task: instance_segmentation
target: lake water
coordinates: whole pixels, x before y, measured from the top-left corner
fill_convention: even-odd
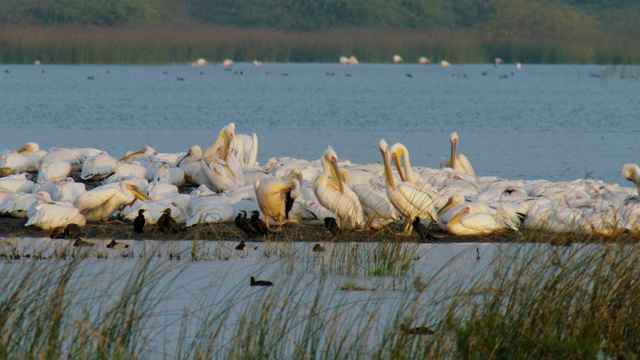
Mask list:
[[[222,126],[235,121],[237,133],[257,133],[259,140],[258,160],[262,165],[272,156],[288,156],[316,160],[328,145],[332,145],[340,157],[356,163],[380,162],[378,143],[382,137],[390,144],[401,142],[409,148],[413,165],[439,167],[439,159],[449,153],[449,134],[455,130],[460,136],[459,150],[470,159],[478,175],[518,179],[572,180],[586,176],[608,182],[625,183],[619,172],[626,162],[639,162],[640,104],[640,67],[525,65],[518,72],[513,65],[455,65],[446,69],[433,65],[395,64],[363,64],[359,65],[274,63],[255,68],[248,63],[239,63],[226,72],[220,65],[195,68],[184,65],[150,66],[0,66],[0,150],[18,148],[28,141],[38,142],[44,150],[53,147],[93,147],[107,151],[115,157],[148,144],[160,152],[180,152],[195,144],[205,147],[213,143]]]

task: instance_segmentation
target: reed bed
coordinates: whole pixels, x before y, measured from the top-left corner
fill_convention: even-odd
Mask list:
[[[269,62],[337,62],[339,57],[354,55],[362,62],[392,62],[392,54],[401,54],[407,62],[417,62],[419,57],[425,56],[435,62],[445,59],[453,63],[487,63],[498,55],[506,62],[606,64],[640,64],[640,44],[636,39],[602,34],[580,39],[531,39],[490,37],[472,30],[430,31],[404,31],[385,29],[341,29],[312,32],[281,31],[261,29],[243,29],[219,27],[127,28],[70,27],[41,28],[3,27],[0,32],[0,63],[31,64],[37,59],[46,64],[157,64],[190,63],[199,58],[204,58],[212,62],[220,62],[226,58],[246,62],[256,59]]]
[[[443,245],[422,245],[421,249],[368,247],[346,243],[305,259],[306,247],[273,244],[269,259],[256,249],[249,262],[267,260],[256,268],[259,275],[275,263],[274,287],[249,287],[245,279],[223,271],[207,277],[203,266],[221,261],[188,261],[190,248],[181,249],[180,262],[158,249],[149,249],[146,256],[100,261],[84,249],[68,249],[67,256],[43,260],[24,258],[0,263],[0,356],[4,358],[217,358],[543,358],[634,358],[640,354],[640,323],[637,318],[640,294],[637,276],[640,271],[640,248],[633,244],[597,244],[562,246],[543,244],[498,244],[462,247],[447,259],[439,259]],[[196,274],[204,276],[194,284],[202,296],[187,302],[181,299],[192,297],[183,282]],[[401,331],[401,324],[411,327],[426,326],[434,332],[428,336]],[[395,270],[376,273],[375,260],[395,264]],[[417,254],[425,258],[404,268],[404,262]],[[229,252],[222,244],[212,245],[209,251]],[[373,270],[337,270],[353,268],[355,262]],[[123,270],[112,273],[112,265]],[[169,310],[167,303],[179,303]]]

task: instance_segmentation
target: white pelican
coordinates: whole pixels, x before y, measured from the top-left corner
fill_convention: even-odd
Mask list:
[[[388,145],[384,139],[381,139],[379,146],[383,159],[387,195],[390,201],[405,218],[405,224],[404,235],[411,235],[412,223],[416,216],[422,219],[430,219],[438,223],[438,218],[434,208],[433,199],[425,192],[419,191],[420,185],[408,182],[402,182],[396,185],[395,180],[392,175],[391,170]]]
[[[64,227],[72,223],[82,227],[86,225],[86,220],[79,210],[71,204],[67,203],[53,202],[45,202],[38,204],[33,204],[30,210],[28,219],[24,226],[35,226],[44,230],[51,230],[55,228]]]
[[[353,55],[349,57],[348,62],[349,65],[358,65],[359,63],[359,62],[355,56]]]
[[[427,57],[421,56],[420,58],[419,56],[418,63],[421,64],[430,64],[431,62]]]
[[[480,203],[473,203],[481,206],[473,206],[469,204],[464,205],[457,215],[456,215],[447,223],[446,227],[447,231],[455,235],[487,235],[496,231],[500,231],[509,229],[513,230],[517,230],[517,228],[501,221],[492,210]]]
[[[313,184],[313,189],[316,196],[321,205],[335,213],[338,226],[342,228],[360,228],[367,222],[359,200],[356,194],[347,186],[343,183],[337,163],[338,157],[334,150],[329,146],[323,153],[321,158],[323,167],[323,171],[315,180]],[[340,220],[345,220],[347,224],[342,224]],[[331,179],[328,178],[331,174]]]
[[[112,173],[117,163],[117,160],[104,151],[100,152],[100,153],[93,156],[89,157],[84,161],[80,177],[82,180],[91,181],[98,181],[103,179]]]
[[[23,173],[28,172],[29,168],[29,159],[16,151],[8,151],[3,153],[0,158],[0,176],[5,176]]]
[[[159,200],[168,196],[171,196],[179,194],[179,190],[177,186],[170,183],[166,181],[157,181],[153,182],[150,182],[145,191],[147,195],[152,201]]]
[[[47,152],[40,149],[39,144],[33,142],[29,142],[24,145],[16,151],[20,154],[28,158],[29,162],[28,172],[33,172],[37,171],[40,162],[42,158]]]
[[[457,153],[457,146],[459,138],[456,132],[452,132],[450,136],[451,150],[449,158],[443,157],[440,162],[441,168],[447,167],[466,174],[470,175],[475,176],[474,170],[466,156],[461,153]]]
[[[442,68],[446,68],[451,67],[451,63],[445,60],[441,60],[440,65]]]
[[[640,167],[637,166],[639,165],[633,164],[625,164],[622,169],[622,176],[627,180],[633,182],[638,190],[638,195],[640,195]]]
[[[192,67],[200,67],[208,65],[208,64],[207,60],[203,58],[200,58],[191,64]]]
[[[139,190],[138,186],[131,180],[124,180],[119,183],[113,183],[100,186],[93,189],[80,196],[76,201],[75,205],[81,212],[85,216],[87,221],[96,221],[105,220],[115,212],[120,206],[133,203],[136,199],[145,200],[150,200],[148,196]]]
[[[256,59],[255,58],[252,62],[252,66],[255,67],[259,67],[263,65],[263,62]]]
[[[88,157],[99,154],[100,150],[92,148],[57,148],[53,147],[41,159],[41,164],[55,160],[59,160],[66,161],[71,165],[71,171],[77,172],[81,171],[83,163]]]
[[[42,184],[40,183],[51,182],[56,183],[60,181],[65,180],[69,175],[72,169],[71,165],[68,161],[60,160],[49,160],[41,163],[38,171],[37,183]]]
[[[266,178],[256,181],[254,185],[254,189],[260,209],[264,215],[267,228],[269,228],[269,217],[273,218],[275,222],[280,224],[289,218],[289,213],[295,200],[300,194],[300,184],[302,177],[299,172],[294,170],[283,180],[275,178]]]
[[[254,132],[251,136],[244,134],[236,134],[231,144],[230,153],[237,158],[243,167],[244,168],[251,168],[255,167],[257,163],[258,145],[258,140],[257,136]]]
[[[208,181],[206,184],[211,186],[213,190],[219,192],[230,189],[236,186],[244,186],[244,177],[242,168],[236,158],[230,154],[231,146],[235,136],[235,125],[231,123],[222,129],[217,140],[212,147],[208,148],[200,161],[201,167],[201,172]]]
[[[114,168],[113,173],[104,179],[104,183],[117,183],[122,181],[134,177],[147,179],[147,169],[138,162],[118,162]]]
[[[5,203],[0,206],[0,215],[7,215],[18,218],[27,218],[28,216],[29,210],[33,204],[40,204],[52,200],[50,193],[44,191],[40,191],[37,193],[14,193],[10,199],[5,199]]]
[[[52,198],[56,201],[69,203],[74,204],[77,198],[86,192],[86,187],[84,183],[74,181],[73,178],[67,178],[66,180],[58,182],[56,185],[55,191],[52,194]]]
[[[340,56],[339,59],[339,63],[341,64],[348,65],[349,63],[349,58],[345,56]]]
[[[222,63],[223,67],[228,67],[234,64],[234,61],[230,59],[225,59]]]
[[[23,173],[8,176],[0,178],[0,189],[8,190],[14,193],[31,193],[35,188],[35,183],[27,178],[27,174]]]
[[[404,62],[403,58],[399,55],[398,54],[394,54],[392,58],[394,63],[399,63]]]

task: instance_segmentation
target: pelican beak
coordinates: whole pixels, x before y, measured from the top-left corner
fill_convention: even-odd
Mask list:
[[[467,207],[465,206],[459,213],[455,215],[447,225],[448,226],[452,226],[458,223],[465,214],[469,213],[469,207]]]
[[[382,139],[381,138],[380,145],[380,151],[382,155],[383,161],[383,165],[386,181],[389,186],[391,186],[391,188],[395,188],[395,185],[393,177],[391,174],[390,164],[389,159],[388,148],[386,142]]]
[[[438,217],[440,217],[442,213],[443,213],[454,206],[455,206],[453,202],[453,197],[450,197],[447,202],[437,213]]]
[[[344,192],[344,187],[342,179],[342,175],[340,173],[338,165],[336,159],[331,159],[330,164],[331,164],[331,168],[330,168],[332,176],[332,178],[338,187],[341,194],[345,193]]]
[[[457,139],[456,141],[455,139],[451,141],[451,168],[455,170],[455,168],[457,157]]]
[[[392,153],[394,154],[391,154],[392,159],[395,165],[402,182],[405,182],[406,180],[404,176],[403,172],[398,155],[397,153]]]
[[[120,162],[128,160],[133,158],[138,157],[145,153],[144,149],[142,149],[137,151],[136,151],[126,155],[119,160],[118,161]]]
[[[142,201],[150,201],[151,199],[135,185],[131,185],[129,188],[129,189],[133,194],[136,198]]]
[[[180,163],[185,159],[191,155],[191,150],[190,148],[184,156],[183,156],[177,161],[175,166],[178,167],[179,167]]]
[[[228,156],[230,151],[231,145],[231,141],[232,139],[225,133],[223,133],[223,139],[222,158],[223,160],[227,161]]]
[[[26,145],[17,150],[18,153],[21,154],[26,153],[30,151],[26,146]]]

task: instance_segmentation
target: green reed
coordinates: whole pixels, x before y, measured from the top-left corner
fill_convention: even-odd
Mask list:
[[[69,64],[156,64],[189,63],[201,57],[213,62],[220,62],[228,57],[237,61],[251,61],[255,59],[270,62],[336,62],[340,56],[354,55],[362,62],[390,62],[393,54],[401,54],[407,62],[415,63],[420,56],[425,56],[436,62],[445,59],[453,63],[487,63],[499,55],[505,62],[612,64],[640,64],[640,45],[636,39],[597,35],[583,39],[542,39],[492,38],[473,30],[430,31],[404,31],[385,29],[341,29],[312,32],[303,32],[212,27],[126,28],[71,27],[37,28],[5,27],[0,30],[0,63],[31,64],[37,59],[44,63]]]

